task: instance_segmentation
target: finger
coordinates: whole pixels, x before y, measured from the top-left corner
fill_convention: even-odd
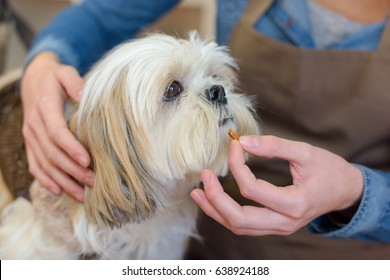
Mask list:
[[[35,154],[45,156],[46,166],[50,160],[50,164],[56,166],[66,173],[70,175],[77,180],[87,185],[91,186],[93,182],[93,178],[94,174],[93,171],[81,166],[75,162],[60,148],[56,146],[56,143],[53,143],[47,136],[45,128],[40,118],[34,118],[33,125],[30,126],[34,134],[31,140],[31,145],[34,145],[36,151],[41,150],[40,153]],[[39,161],[43,164],[43,158]],[[67,132],[68,131],[67,127],[64,128]],[[44,150],[40,148],[44,146]],[[62,138],[60,141],[64,141]]]
[[[48,177],[58,186],[73,197],[80,201],[83,201],[84,194],[84,190],[82,186],[77,183],[70,177],[49,160],[46,156],[45,156],[48,152],[50,159],[69,161],[69,159],[65,159],[66,157],[64,153],[54,147],[47,137],[45,137],[44,129],[41,123],[37,122],[32,133],[34,133],[36,137],[29,137],[27,141],[29,145],[37,156],[35,157],[36,161],[34,164],[34,168],[38,170],[42,181],[44,179],[42,173],[44,173],[46,177]],[[80,174],[83,172],[77,169],[76,174]],[[41,136],[40,137],[39,142],[37,139],[37,135]],[[64,166],[63,161],[60,165]],[[46,147],[44,152],[43,147]],[[64,169],[67,169],[66,165]]]
[[[48,143],[46,146],[46,152],[51,163],[53,165],[61,169],[64,173],[68,174],[75,179],[80,182],[89,186],[92,186],[93,182],[94,175],[93,171],[87,168],[81,166],[68,157],[62,150],[57,148],[53,145]]]
[[[303,164],[307,161],[308,155],[312,150],[310,145],[302,142],[293,141],[280,138],[273,136],[241,136],[239,140],[243,148],[248,152],[254,155],[259,156],[271,158],[278,158],[282,159],[299,164]]]
[[[84,188],[76,182],[70,177],[66,174],[62,172],[58,169],[50,165],[46,167],[46,172],[50,174],[65,192],[80,202],[84,202]]]
[[[76,69],[70,66],[62,66],[62,67],[58,69],[55,73],[56,78],[59,80],[65,91],[71,98],[77,102],[80,102],[81,98],[81,94],[84,84],[84,80],[79,74]]]
[[[45,129],[51,140],[70,156],[76,162],[83,167],[88,167],[90,163],[90,158],[88,153],[71,132],[68,128],[65,118],[64,119],[63,105],[60,100],[57,100],[53,98],[49,100],[46,98],[40,102],[39,106],[41,118],[42,118],[46,129]]]
[[[289,215],[292,209],[296,208],[299,203],[299,194],[294,186],[278,187],[264,180],[257,179],[250,169],[245,163],[245,159],[243,149],[238,141],[232,141],[229,156],[229,166],[233,176],[238,184],[241,194],[245,197],[269,208],[283,215]]]
[[[275,235],[286,235],[294,232],[300,228],[297,222],[270,209],[250,206],[241,206],[241,215],[232,215],[229,213],[218,212],[216,209],[208,199],[205,193],[201,189],[196,189],[191,192],[191,196],[203,211],[210,217],[233,232],[238,235],[250,235],[254,236]]]
[[[244,151],[242,147],[238,141],[231,141],[229,155],[229,166],[232,173],[232,174],[236,180],[236,182],[240,185],[244,185],[256,183],[257,179],[250,169],[245,163],[245,158]]]
[[[229,227],[229,225],[226,221],[218,212],[215,208],[209,201],[206,196],[206,195],[203,190],[197,189],[195,189],[191,191],[190,195],[191,197],[197,204],[202,210],[205,214],[217,221],[219,223],[226,227]]]
[[[216,210],[219,213],[224,217],[229,217],[230,220],[237,220],[237,217],[241,215],[241,206],[227,194],[224,191],[217,177],[212,172],[208,170],[204,170],[202,173],[202,178],[204,185],[205,193],[208,201]]]
[[[61,189],[59,185],[54,182],[51,178],[44,173],[40,167],[40,165],[36,159],[32,150],[26,142],[26,150],[27,158],[29,166],[29,170],[30,172],[34,177],[36,179],[41,183],[41,185],[47,188],[55,194],[58,195],[61,193]]]

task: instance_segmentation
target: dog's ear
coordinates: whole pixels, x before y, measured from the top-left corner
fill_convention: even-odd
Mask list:
[[[159,205],[155,191],[160,185],[150,174],[146,168],[145,143],[146,138],[141,128],[137,128],[126,99],[123,82],[118,82],[111,91],[104,93],[104,101],[94,103],[93,108],[88,108],[91,104],[86,100],[83,108],[87,108],[90,112],[86,113],[79,110],[74,116],[71,122],[71,128],[89,151],[92,157],[95,176],[92,188],[86,188],[85,206],[88,217],[100,224],[104,224],[113,227],[119,227],[125,223],[142,221],[152,216],[155,212]]]

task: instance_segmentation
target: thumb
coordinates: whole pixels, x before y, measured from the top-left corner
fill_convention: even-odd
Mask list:
[[[75,101],[79,103],[81,99],[82,94],[82,90],[84,86],[85,82],[83,78],[80,76],[78,72],[74,67],[70,66],[62,66],[62,67],[58,69],[55,73],[56,77],[66,92],[67,95]]]
[[[263,157],[272,158],[278,158],[286,160],[290,162],[294,162],[299,164],[304,162],[305,157],[304,156],[310,149],[310,145],[302,142],[293,141],[273,136],[241,136],[239,140],[241,144],[245,151],[254,155]]]

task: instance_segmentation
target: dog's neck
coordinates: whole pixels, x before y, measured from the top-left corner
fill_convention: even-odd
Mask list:
[[[160,198],[163,198],[160,202],[159,211],[164,211],[170,209],[179,205],[190,198],[190,193],[192,189],[200,187],[200,176],[194,176],[188,176],[186,180],[171,180],[164,182],[162,192]]]

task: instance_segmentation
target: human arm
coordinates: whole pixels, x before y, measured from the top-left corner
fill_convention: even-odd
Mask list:
[[[148,1],[140,0],[86,0],[77,5],[70,6],[54,17],[53,21],[36,36],[27,57],[26,62],[28,62],[40,52],[45,51],[50,51],[56,54],[59,58],[61,63],[74,66],[82,76],[90,67],[94,63],[105,53],[123,41],[133,38],[138,32],[152,23],[164,14],[171,10],[181,0]]]
[[[21,95],[24,113],[23,130],[30,173],[46,187],[56,194],[60,194],[61,188],[79,200],[83,201],[83,190],[77,181],[83,184],[92,185],[93,172],[88,169],[90,161],[89,155],[69,130],[64,115],[64,109],[65,103],[69,96],[78,103],[84,82],[73,67],[62,65],[54,54],[49,52],[42,52],[31,62],[24,74],[21,85]]]
[[[21,84],[21,95],[24,113],[23,132],[25,140],[30,172],[46,187],[58,194],[63,190],[80,201],[83,201],[83,185],[91,185],[93,181],[93,171],[88,169],[90,158],[87,152],[75,138],[69,130],[64,116],[64,107],[67,100],[71,97],[75,102],[80,102],[80,95],[84,82],[80,75],[86,72],[92,64],[105,52],[122,41],[131,38],[135,33],[172,7],[177,1],[159,1],[155,2],[135,0],[131,1],[118,1],[86,0],[79,5],[70,7],[58,15],[48,27],[38,34],[27,57],[25,70]]]
[[[367,174],[363,176],[361,167],[349,163],[338,156],[327,151],[304,143],[285,140],[271,136],[240,137],[241,146],[238,141],[232,141],[229,161],[229,165],[243,196],[259,203],[265,207],[241,206],[225,193],[217,178],[211,171],[203,171],[202,175],[205,191],[198,189],[192,191],[191,195],[205,213],[235,233],[246,235],[285,235],[290,234],[305,226],[318,217],[324,218],[328,212],[343,211],[366,200],[367,184]],[[248,152],[258,156],[273,158],[281,158],[289,161],[293,184],[285,187],[277,187],[256,177],[245,163],[243,148]],[[363,219],[371,221],[370,225],[355,227],[355,230],[344,232],[343,236],[334,232],[335,228],[329,228],[324,221],[317,221],[314,228],[313,222],[309,227],[311,232],[331,237],[376,239],[388,241],[390,229],[385,230],[380,222],[385,214],[376,213],[376,217],[372,217],[373,211],[366,210],[365,214],[361,212],[361,206],[350,222],[354,223],[355,219]],[[382,201],[373,201],[366,203],[375,204],[366,207],[382,208],[382,213],[388,208],[390,197],[389,183],[382,186]],[[371,232],[371,236],[367,235],[365,231]],[[387,199],[387,204],[382,202]]]

